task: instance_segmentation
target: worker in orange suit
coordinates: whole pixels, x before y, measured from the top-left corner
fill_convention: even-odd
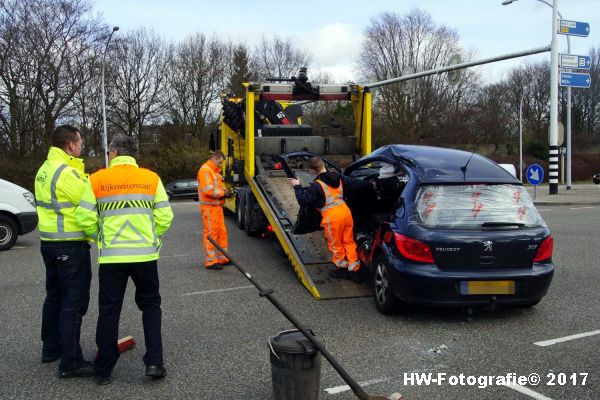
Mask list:
[[[231,263],[224,255],[220,253],[208,239],[209,236],[219,244],[223,249],[228,250],[227,230],[225,226],[222,206],[227,198],[233,195],[232,191],[226,189],[223,183],[223,178],[221,174],[221,169],[225,156],[222,151],[216,150],[211,155],[210,159],[201,166],[197,175],[199,199],[203,225],[203,247],[205,255],[204,266],[208,269],[217,270],[221,270],[223,266]]]
[[[332,262],[337,268],[329,273],[331,277],[339,279],[350,279],[357,283],[364,281],[363,273],[359,273],[360,265],[357,254],[353,231],[353,220],[351,212],[343,198],[344,190],[374,190],[372,182],[363,181],[342,175],[337,172],[328,172],[325,167],[324,161],[316,156],[309,159],[309,168],[316,176],[315,180],[307,187],[303,188],[298,179],[289,178],[289,184],[294,188],[296,197],[300,206],[317,208],[322,214],[321,226],[323,226],[329,249],[332,253]]]

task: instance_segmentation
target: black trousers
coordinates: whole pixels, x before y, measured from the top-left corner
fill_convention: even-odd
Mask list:
[[[163,355],[161,331],[161,298],[159,292],[159,281],[157,269],[157,260],[147,262],[131,263],[99,264],[99,314],[96,333],[96,341],[98,352],[94,365],[97,376],[109,377],[119,357],[118,340],[118,329],[123,300],[129,276],[136,286],[135,299],[136,303],[142,314],[146,351],[143,360],[146,365],[163,365]]]
[[[41,251],[46,269],[46,296],[43,307],[41,337],[43,343],[42,356],[48,356],[61,355],[61,360],[59,366],[60,371],[71,371],[83,365],[84,361],[80,344],[80,331],[83,317],[86,313],[89,306],[91,274],[90,245],[84,241],[73,241],[53,242],[41,241]]]

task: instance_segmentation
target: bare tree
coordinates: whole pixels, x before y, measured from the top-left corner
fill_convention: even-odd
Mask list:
[[[116,130],[136,138],[141,144],[145,143],[141,136],[144,124],[161,122],[166,101],[163,95],[167,78],[167,65],[169,49],[156,33],[144,28],[129,33],[124,37],[115,40],[115,49],[113,57],[110,61],[110,71],[106,80],[108,85],[112,86],[113,95],[110,99],[111,114],[110,119]]]
[[[229,58],[226,46],[215,37],[209,40],[202,34],[194,34],[175,47],[169,74],[169,110],[173,123],[184,127],[187,133],[194,137],[202,136],[208,130],[208,121],[216,118],[217,111],[215,106],[221,92],[225,90],[226,84],[225,73]]]
[[[414,9],[402,17],[394,13],[384,13],[372,19],[371,24],[366,30],[360,59],[357,63],[358,70],[363,71],[362,80],[379,81],[401,76],[405,67],[411,67],[418,71],[428,70],[448,64],[450,57],[454,54],[461,54],[463,59],[469,59],[471,55],[462,51],[459,46],[457,33],[448,27],[436,25],[428,14],[418,9]],[[431,76],[414,80],[415,88],[410,96],[404,95],[399,84],[379,88],[374,99],[376,116],[391,135],[390,139],[418,140],[436,135],[442,126],[447,130],[449,121],[454,120],[448,115],[455,114],[469,104],[468,100],[474,96],[468,92],[476,87],[476,74],[472,71],[464,71],[462,80],[455,87],[449,84],[446,76]]]
[[[300,67],[310,67],[312,58],[310,54],[302,50],[295,47],[290,39],[282,39],[275,35],[271,40],[263,37],[261,42],[256,48],[253,55],[253,60],[256,70],[257,77],[260,79],[271,77],[279,77],[288,78],[297,74]]]
[[[83,84],[91,78],[87,66],[92,49],[99,47],[103,32],[103,27],[99,20],[90,16],[91,5],[86,0],[31,0],[26,2],[17,0],[0,0],[0,46],[5,50],[0,58],[0,75],[4,89],[0,95],[8,105],[8,117],[2,118],[2,128],[9,139],[11,147],[23,154],[41,151],[49,145],[52,132],[58,119],[68,119],[72,106],[72,100]]]

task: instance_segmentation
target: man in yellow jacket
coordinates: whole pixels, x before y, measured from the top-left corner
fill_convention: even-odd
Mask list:
[[[220,150],[213,152],[209,160],[204,163],[199,170],[197,175],[200,209],[202,217],[203,227],[203,246],[205,255],[204,266],[208,269],[221,270],[222,266],[228,264],[229,260],[214,247],[208,240],[208,236],[211,236],[223,249],[228,250],[228,242],[222,206],[225,202],[225,198],[232,196],[232,192],[226,189],[223,183],[223,178],[221,174],[221,169],[225,156]]]
[[[108,384],[113,369],[119,357],[118,340],[118,328],[122,304],[129,276],[136,286],[135,302],[142,313],[146,350],[143,360],[146,366],[146,376],[159,379],[167,375],[164,366],[161,330],[161,302],[157,264],[161,243],[160,238],[170,227],[173,217],[167,194],[158,175],[150,170],[138,167],[134,155],[138,152],[135,143],[130,136],[118,135],[112,141],[109,147],[109,168],[98,171],[91,176],[76,213],[77,220],[87,235],[96,239],[99,252],[99,314],[96,333],[97,354],[94,364],[97,384]]]
[[[82,320],[88,309],[91,277],[90,247],[83,230],[76,221],[75,211],[86,186],[87,178],[84,171],[84,164],[80,157],[82,142],[79,130],[69,125],[63,125],[55,129],[47,159],[37,172],[35,180],[35,193],[41,242],[41,251],[46,271],[46,296],[43,307],[41,336],[43,344],[42,351],[42,363],[49,363],[61,358],[58,368],[59,378],[90,376],[94,373],[90,363],[84,360],[80,345],[80,331]]]

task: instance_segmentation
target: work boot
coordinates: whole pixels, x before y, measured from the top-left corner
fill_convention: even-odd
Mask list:
[[[347,269],[343,268],[337,268],[336,270],[332,271],[329,272],[329,276],[336,279],[349,279],[348,273]]]
[[[68,378],[79,377],[90,377],[94,376],[94,371],[93,364],[89,361],[85,361],[81,366],[73,370],[67,371],[59,371],[58,377],[62,379]]]
[[[56,354],[42,354],[41,362],[44,363],[50,363],[60,359],[60,353]]]
[[[221,270],[224,268],[221,265],[217,264],[213,264],[205,267],[207,268],[205,269],[214,270]]]
[[[154,379],[159,379],[164,378],[167,374],[167,372],[163,365],[150,365],[146,367],[146,371],[145,375],[153,378]]]

